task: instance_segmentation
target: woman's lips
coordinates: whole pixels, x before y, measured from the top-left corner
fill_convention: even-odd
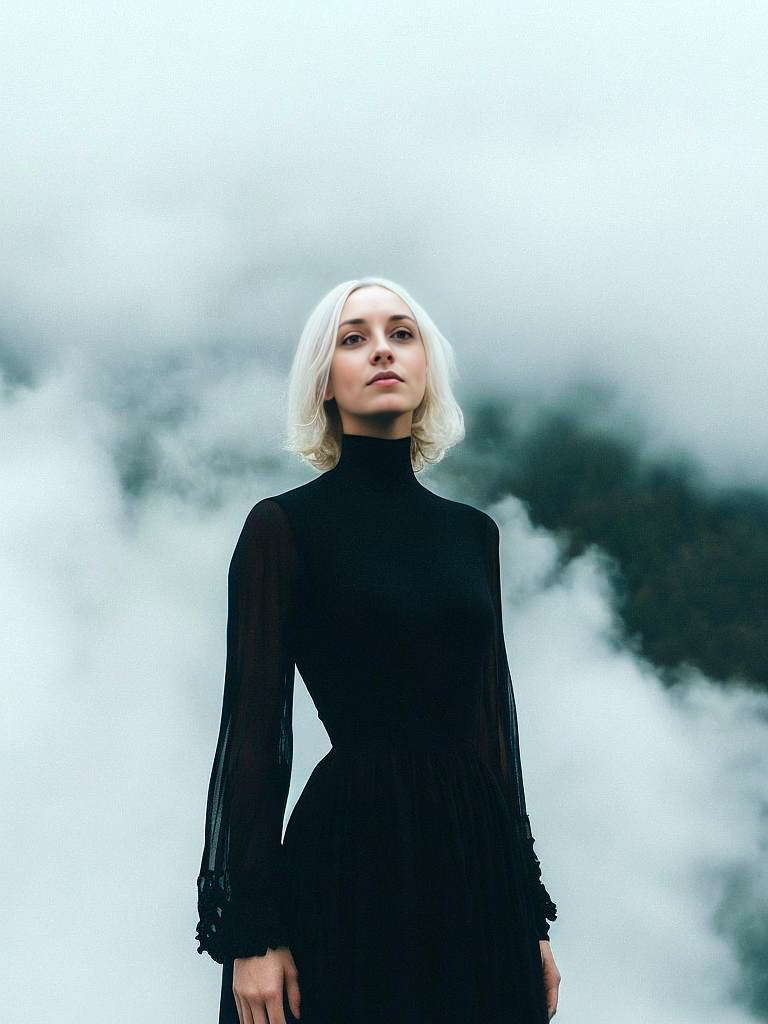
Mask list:
[[[373,386],[377,386],[394,384],[402,382],[398,378],[392,377],[387,378],[382,378],[372,381],[371,384]]]

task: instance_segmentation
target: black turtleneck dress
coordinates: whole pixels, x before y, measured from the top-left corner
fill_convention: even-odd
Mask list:
[[[198,882],[198,948],[223,966],[219,1023],[238,1024],[232,988],[233,960],[287,944],[297,965],[302,1024],[547,1024],[539,945],[557,914],[542,879],[525,804],[515,707],[503,636],[498,526],[488,513],[437,495],[418,482],[411,463],[411,440],[345,434],[337,466],[305,484],[257,502],[247,516],[229,566],[226,664],[221,721],[208,792],[203,856]],[[333,745],[309,777],[282,832],[292,763],[292,713],[295,666],[301,674]],[[284,997],[285,1021],[296,1021]]]

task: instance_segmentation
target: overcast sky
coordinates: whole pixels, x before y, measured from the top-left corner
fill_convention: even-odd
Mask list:
[[[11,1],[0,16],[2,114],[0,327],[4,680],[6,931],[14,940],[2,963],[10,1021],[101,1020],[215,1019],[219,969],[194,953],[194,884],[202,846],[202,811],[222,692],[225,569],[245,514],[256,499],[312,477],[280,452],[285,377],[304,319],[321,295],[339,281],[376,272],[401,282],[426,307],[457,350],[460,401],[490,391],[546,407],[587,379],[614,388],[613,426],[640,419],[650,452],[682,449],[696,456],[714,484],[768,483],[766,395],[768,12],[758,3],[349,4],[39,3]],[[702,678],[670,697],[616,638],[608,580],[597,552],[558,575],[553,539],[532,529],[511,496],[497,511],[504,525],[507,644],[515,671],[531,806],[543,868],[561,915],[551,934],[562,977],[560,1016],[571,1021],[743,1024],[754,1019],[739,1001],[751,983],[738,970],[737,949],[766,880],[757,873],[766,787],[766,702],[742,690],[722,693]],[[293,801],[327,743],[299,687]]]

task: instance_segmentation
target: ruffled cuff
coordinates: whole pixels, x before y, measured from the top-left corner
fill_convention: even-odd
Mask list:
[[[265,955],[268,949],[288,944],[278,902],[241,884],[234,892],[228,873],[219,874],[209,871],[199,875],[197,881],[198,899],[197,904],[199,917],[196,935],[199,955],[206,951],[216,963],[223,964],[226,958],[240,958]]]
[[[549,925],[547,919],[552,921],[556,920],[557,914],[556,904],[551,899],[546,889],[543,884],[539,881],[538,891],[535,892],[537,909],[537,937],[541,940],[549,940]]]
[[[524,821],[524,836],[527,846],[529,869],[536,920],[537,937],[541,940],[549,940],[549,926],[548,921],[555,921],[557,917],[557,906],[552,900],[541,878],[541,866],[533,847],[534,839],[531,833],[530,820],[526,814]]]

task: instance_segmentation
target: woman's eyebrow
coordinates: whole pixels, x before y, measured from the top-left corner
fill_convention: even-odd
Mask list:
[[[348,324],[363,324],[367,322],[364,318],[356,318],[345,321],[338,326],[342,327]],[[389,321],[398,320],[411,320],[415,325],[416,321],[412,317],[405,315],[393,315],[389,317]]]

